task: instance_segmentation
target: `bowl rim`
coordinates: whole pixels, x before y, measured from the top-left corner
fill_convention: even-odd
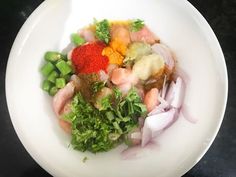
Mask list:
[[[12,46],[8,59],[6,70],[5,83],[5,89],[7,105],[9,112],[10,118],[13,125],[15,131],[22,144],[27,151],[30,155],[36,162],[39,165],[49,173],[53,175],[57,174],[57,171],[50,167],[46,165],[46,161],[38,156],[34,152],[30,147],[30,141],[25,138],[22,132],[18,128],[16,123],[13,117],[13,113],[11,110],[12,108],[10,104],[9,96],[10,94],[8,90],[10,86],[7,81],[9,76],[9,69],[12,63],[12,58],[16,56],[20,49],[19,46],[23,45],[28,36],[24,34],[29,31],[29,27],[33,24],[32,20],[39,16],[42,10],[43,12],[47,6],[50,5],[50,1],[44,1],[36,8],[22,26],[17,35]],[[198,18],[198,23],[204,26],[206,31],[208,32],[210,37],[213,42],[214,46],[218,51],[218,54],[224,65],[223,68],[225,76],[224,80],[225,80],[224,88],[225,92],[223,93],[224,97],[223,106],[221,111],[218,125],[215,128],[213,135],[207,145],[198,156],[197,160],[185,166],[182,171],[183,175],[186,173],[198,163],[206,153],[209,149],[216,137],[218,133],[223,121],[227,103],[228,97],[228,76],[226,63],[224,55],[222,49],[218,40],[213,30],[207,21],[201,13],[187,0],[183,0],[181,3],[192,15]]]

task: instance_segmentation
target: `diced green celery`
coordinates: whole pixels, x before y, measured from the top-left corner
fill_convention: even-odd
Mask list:
[[[66,84],[66,80],[63,78],[57,78],[56,81],[56,87],[60,89],[61,88],[63,88]]]
[[[68,81],[69,83],[71,76],[72,75],[68,74],[63,76],[61,73],[60,77],[65,79],[67,83]]]
[[[45,78],[46,77],[55,69],[55,67],[51,62],[47,62],[41,69],[41,72]]]
[[[71,39],[74,44],[78,46],[82,45],[86,42],[85,39],[78,35],[79,34],[74,33],[71,35]]]
[[[50,81],[47,80],[44,80],[42,85],[42,89],[47,92],[49,92],[50,88],[51,90],[52,84]]]
[[[52,82],[53,83],[55,83],[57,77],[58,79],[59,75],[56,71],[52,71],[49,75],[47,79],[48,80]]]
[[[56,66],[63,76],[64,76],[72,72],[72,68],[63,60],[59,61],[58,61],[56,65]]]
[[[49,95],[53,96],[58,92],[58,88],[55,86],[54,86],[50,89],[49,94]]]
[[[68,60],[66,63],[71,67],[72,71],[71,73],[75,73],[75,69],[71,60]]]
[[[46,52],[44,57],[46,61],[53,62],[55,62],[62,59],[62,60],[66,60],[66,56],[58,52],[51,51],[47,51],[49,52]]]

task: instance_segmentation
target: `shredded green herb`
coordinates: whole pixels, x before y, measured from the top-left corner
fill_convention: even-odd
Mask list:
[[[94,94],[98,92],[104,87],[105,87],[105,82],[97,81],[93,83],[92,86],[92,90]]]
[[[133,20],[131,24],[131,31],[133,32],[137,32],[141,30],[144,26],[144,21],[139,19],[135,19],[137,20]]]
[[[96,28],[95,34],[98,39],[105,42],[107,45],[109,42],[111,37],[110,32],[110,27],[109,23],[107,19],[105,19],[99,22],[96,19],[95,22],[95,30]]]
[[[84,164],[88,159],[89,158],[85,156],[82,161],[83,161]]]
[[[101,110],[96,109],[93,105],[85,101],[80,92],[75,95],[71,104],[71,112],[63,117],[64,119],[72,123],[72,137],[71,144],[73,148],[82,151],[90,151],[94,153],[99,152],[107,151],[115,147],[126,140],[123,138],[138,125],[138,117],[145,115],[147,111],[145,105],[143,105],[139,96],[135,89],[130,90],[126,97],[122,97],[121,91],[115,88],[113,97],[111,96],[104,97],[101,101]]]

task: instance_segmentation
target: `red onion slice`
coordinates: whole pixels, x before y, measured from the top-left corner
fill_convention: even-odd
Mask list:
[[[175,85],[174,81],[172,81],[169,86],[166,94],[165,99],[168,104],[172,104],[171,103],[174,98],[175,90]]]
[[[180,108],[183,102],[185,89],[184,86],[183,80],[179,77],[178,77],[176,81],[174,95],[173,99],[171,103],[171,106],[175,108]]]
[[[163,113],[162,113],[147,117],[144,124],[142,136],[142,142],[141,146],[144,147],[153,137],[157,136],[160,132],[160,131],[171,125],[175,119],[175,118],[177,111],[175,108],[173,108],[168,111]]]

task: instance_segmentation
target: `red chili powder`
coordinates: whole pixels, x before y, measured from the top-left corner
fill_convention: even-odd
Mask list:
[[[106,70],[109,61],[107,57],[106,56],[102,56],[102,52],[103,50],[106,46],[104,43],[100,42],[93,42],[95,43],[91,43],[81,46],[80,46],[74,49],[72,53],[72,61],[75,67],[77,73],[96,73],[100,71],[101,70]]]

